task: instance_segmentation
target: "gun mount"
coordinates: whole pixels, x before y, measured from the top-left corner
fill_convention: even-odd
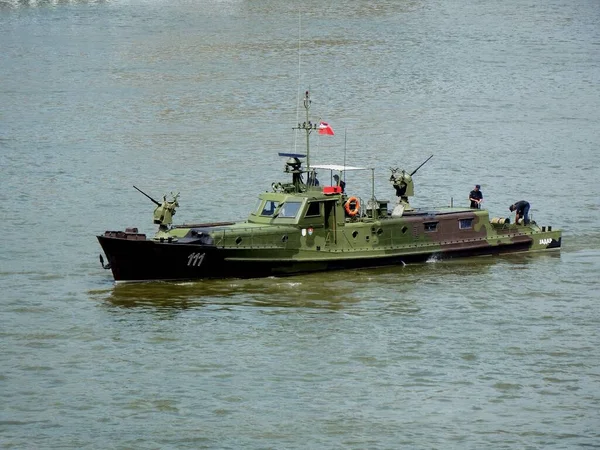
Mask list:
[[[394,168],[390,168],[391,172],[390,181],[394,187],[396,192],[396,196],[399,197],[398,203],[403,205],[405,210],[411,209],[408,197],[414,196],[414,185],[412,177],[417,171],[433,157],[433,155],[431,155],[413,171],[409,174],[404,169]]]
[[[306,154],[288,153],[281,153],[277,154],[281,157],[287,157],[284,167],[284,173],[292,174],[292,179],[291,183],[273,183],[272,188],[274,192],[286,192],[288,193],[301,192],[305,191],[306,187],[303,181],[303,173],[305,172],[302,167],[302,163],[301,158],[306,158]]]
[[[302,174],[303,172],[302,167],[302,163],[298,156],[291,156],[286,162],[285,168],[284,172],[292,174],[292,183],[296,189],[296,190],[300,191],[300,186],[302,183]]]
[[[161,205],[157,206],[154,212],[154,223],[159,225],[159,231],[165,231],[169,229],[172,224],[172,218],[176,212],[176,208],[179,206],[178,201],[179,193],[171,193],[172,200],[168,201],[166,195],[163,196],[163,200]]]
[[[404,169],[394,168],[390,168],[392,173],[390,177],[390,181],[394,187],[396,192],[396,196],[402,200],[408,203],[408,196],[414,196],[414,184],[411,175],[407,173]]]
[[[135,186],[132,186],[137,190],[152,201],[157,206],[154,211],[153,216],[153,223],[159,225],[159,231],[167,231],[172,224],[172,217],[176,214],[176,209],[179,205],[178,202],[179,192],[175,194],[171,192],[172,200],[167,200],[167,196],[164,194],[162,203],[157,201]]]

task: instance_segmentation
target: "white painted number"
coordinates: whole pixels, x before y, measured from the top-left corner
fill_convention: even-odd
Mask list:
[[[543,239],[540,239],[539,242],[540,245],[547,245],[551,243],[553,239],[551,238],[547,238]]]
[[[193,253],[189,255],[187,265],[193,267],[199,267],[201,264],[205,256],[205,253]]]

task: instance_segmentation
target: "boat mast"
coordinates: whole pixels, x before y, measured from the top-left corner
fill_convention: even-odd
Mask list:
[[[309,91],[305,91],[304,104],[306,112],[306,121],[301,124],[299,122],[297,129],[305,130],[306,134],[306,164],[307,168],[306,171],[309,172],[310,170],[310,144],[309,140],[311,131],[316,130],[318,126],[316,123],[314,124],[310,122],[309,117],[309,111],[311,104],[310,96]]]
[[[307,164],[307,170],[310,170],[310,147],[309,142],[310,144],[309,138],[311,126],[309,119],[309,112],[311,101],[309,95],[309,91],[306,91],[304,101],[304,105],[306,112],[306,120],[305,124],[306,132],[306,142]]]

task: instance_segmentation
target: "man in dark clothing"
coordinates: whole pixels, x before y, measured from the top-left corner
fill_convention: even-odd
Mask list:
[[[476,184],[474,190],[470,191],[469,198],[470,202],[470,207],[473,208],[479,209],[483,200],[483,195],[481,191],[480,190],[480,185]]]
[[[522,200],[515,203],[509,207],[510,211],[516,211],[515,223],[518,223],[520,218],[524,218],[523,219],[524,226],[525,225],[529,224],[529,219],[528,214],[530,207],[530,203],[524,200]]]
[[[345,184],[346,184],[342,179],[341,181],[339,177],[337,174],[333,176],[334,180],[335,180],[336,186],[340,186],[341,188],[341,192],[344,193],[345,193]]]
[[[308,174],[307,183],[308,186],[319,186],[319,181],[317,178],[317,173],[314,171],[313,171]]]

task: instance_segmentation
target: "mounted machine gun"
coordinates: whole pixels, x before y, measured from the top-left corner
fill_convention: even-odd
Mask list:
[[[170,227],[172,223],[172,217],[176,214],[176,209],[179,205],[178,202],[179,192],[175,194],[171,193],[172,200],[168,201],[165,194],[161,203],[151,197],[140,189],[135,186],[132,186],[138,191],[148,198],[157,206],[154,211],[153,216],[153,223],[159,225],[159,231],[167,231]]]
[[[390,168],[391,172],[390,181],[394,187],[396,192],[396,196],[399,197],[398,203],[403,206],[402,210],[407,210],[411,209],[408,198],[414,196],[414,185],[412,177],[419,169],[431,159],[435,155],[432,155],[428,158],[409,174],[404,169],[394,168]]]

